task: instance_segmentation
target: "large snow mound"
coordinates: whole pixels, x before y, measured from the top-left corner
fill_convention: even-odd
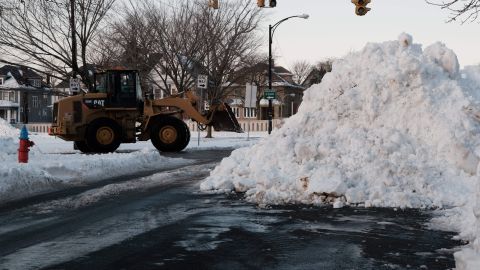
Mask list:
[[[410,35],[402,34],[397,41],[368,44],[361,52],[353,53],[334,63],[333,72],[326,75],[322,83],[305,91],[303,102],[297,114],[286,121],[283,127],[253,147],[239,149],[221,163],[201,186],[202,190],[234,190],[246,193],[248,199],[262,204],[299,203],[319,203],[327,201],[374,206],[399,207],[442,207],[463,204],[472,192],[480,149],[479,100],[472,93],[478,90],[480,84],[472,84],[473,80],[459,76],[457,56],[441,43],[436,43],[422,50],[421,45],[412,44]]]
[[[380,43],[369,43],[362,51],[350,54],[334,63],[332,71],[325,76],[321,84],[313,86],[306,91],[298,113],[287,120],[282,128],[273,132],[271,136],[248,148],[238,149],[222,162],[201,185],[201,190],[220,192],[244,192],[247,200],[261,204],[305,203],[310,204],[332,203],[337,208],[346,204],[362,206],[433,208],[449,209],[437,222],[437,226],[460,231],[462,239],[473,240],[479,233],[475,221],[474,209],[476,198],[477,169],[480,151],[480,67],[470,67],[460,71],[456,54],[441,43],[436,43],[423,49],[421,45],[412,43],[412,36],[403,33],[397,40]],[[480,250],[478,241],[471,248],[457,254],[458,263],[473,263],[469,258]],[[466,269],[473,269],[470,264]]]

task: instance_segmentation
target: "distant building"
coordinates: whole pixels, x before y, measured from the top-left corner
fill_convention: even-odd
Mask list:
[[[0,117],[11,123],[23,122],[26,121],[32,123],[44,123],[52,121],[52,92],[48,85],[39,74],[27,67],[21,66],[6,65],[0,68]]]
[[[230,104],[238,119],[257,119],[264,120],[268,119],[268,100],[263,98],[264,92],[268,87],[268,64],[264,63],[260,63],[248,69],[244,69],[239,71],[242,75],[240,79],[233,85],[233,89],[230,94]],[[282,118],[289,117],[296,113],[302,100],[304,87],[293,82],[293,74],[285,68],[280,66],[273,67],[272,82],[272,86],[277,94],[277,98],[272,101],[274,112],[273,118]],[[246,87],[247,84],[257,85],[257,104],[256,108],[252,109],[244,107]]]

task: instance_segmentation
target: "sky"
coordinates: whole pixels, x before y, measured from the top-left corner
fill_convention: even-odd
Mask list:
[[[355,16],[354,7],[350,0],[277,0],[277,8],[263,9],[267,16],[263,24],[264,32],[268,33],[268,25],[273,24],[286,17],[305,13],[311,15],[308,20],[294,18],[282,23],[276,31],[273,41],[274,53],[277,57],[277,63],[289,67],[297,60],[307,60],[312,64],[328,58],[339,58],[352,51],[361,50],[367,42],[379,42],[396,39],[403,32],[413,35],[413,43],[420,43],[425,47],[437,41],[444,43],[456,52],[461,66],[480,64],[480,24],[476,22],[461,24],[457,22],[447,23],[449,12],[428,4],[423,0],[372,0],[369,6],[372,10],[365,16]],[[265,52],[268,52],[268,34],[265,35]]]

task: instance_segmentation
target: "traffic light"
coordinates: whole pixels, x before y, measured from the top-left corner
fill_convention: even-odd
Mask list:
[[[355,11],[356,15],[361,16],[367,15],[366,14],[367,12],[371,10],[371,9],[366,6],[372,1],[370,0],[352,0],[351,2],[356,5]]]
[[[219,7],[219,0],[209,0],[209,5],[208,3],[209,7],[210,7],[214,9],[218,9]]]
[[[257,6],[262,8],[265,7],[265,0],[257,0]]]
[[[276,7],[277,3],[277,1],[275,0],[270,0],[269,2],[269,6],[273,8],[274,7]]]

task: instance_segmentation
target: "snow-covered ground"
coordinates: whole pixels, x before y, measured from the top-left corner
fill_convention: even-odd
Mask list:
[[[178,158],[171,158],[163,156],[154,148],[150,142],[141,142],[134,144],[123,144],[115,153],[99,155],[87,155],[73,149],[73,144],[44,134],[30,134],[30,140],[34,142],[35,146],[31,148],[29,164],[17,164],[17,155],[19,130],[12,127],[0,117],[0,204],[10,201],[35,195],[91,182],[99,181],[118,176],[145,171],[157,170],[191,164],[195,161]],[[236,148],[253,144],[263,133],[252,134],[252,139],[247,141],[247,134],[225,133],[214,133],[214,139],[206,139],[204,133],[201,134],[200,146],[198,144],[197,133],[193,133],[191,142],[186,150],[225,148]]]
[[[480,66],[468,67],[461,71],[455,53],[440,42],[424,48],[419,44],[413,44],[411,35],[401,34],[397,40],[380,43],[369,43],[362,51],[353,53],[333,63],[333,72],[327,74],[321,83],[305,91],[303,102],[297,114],[286,121],[282,128],[273,132],[270,137],[253,146],[236,150],[216,168],[201,186],[203,191],[224,192],[236,191],[245,193],[247,199],[260,205],[297,203],[316,204],[332,203],[335,208],[347,205],[370,207],[437,208],[440,216],[431,221],[433,227],[458,231],[460,238],[470,241],[470,245],[455,254],[458,269],[480,269],[480,241],[479,222],[480,211],[477,200],[480,194],[477,168],[480,158]]]

